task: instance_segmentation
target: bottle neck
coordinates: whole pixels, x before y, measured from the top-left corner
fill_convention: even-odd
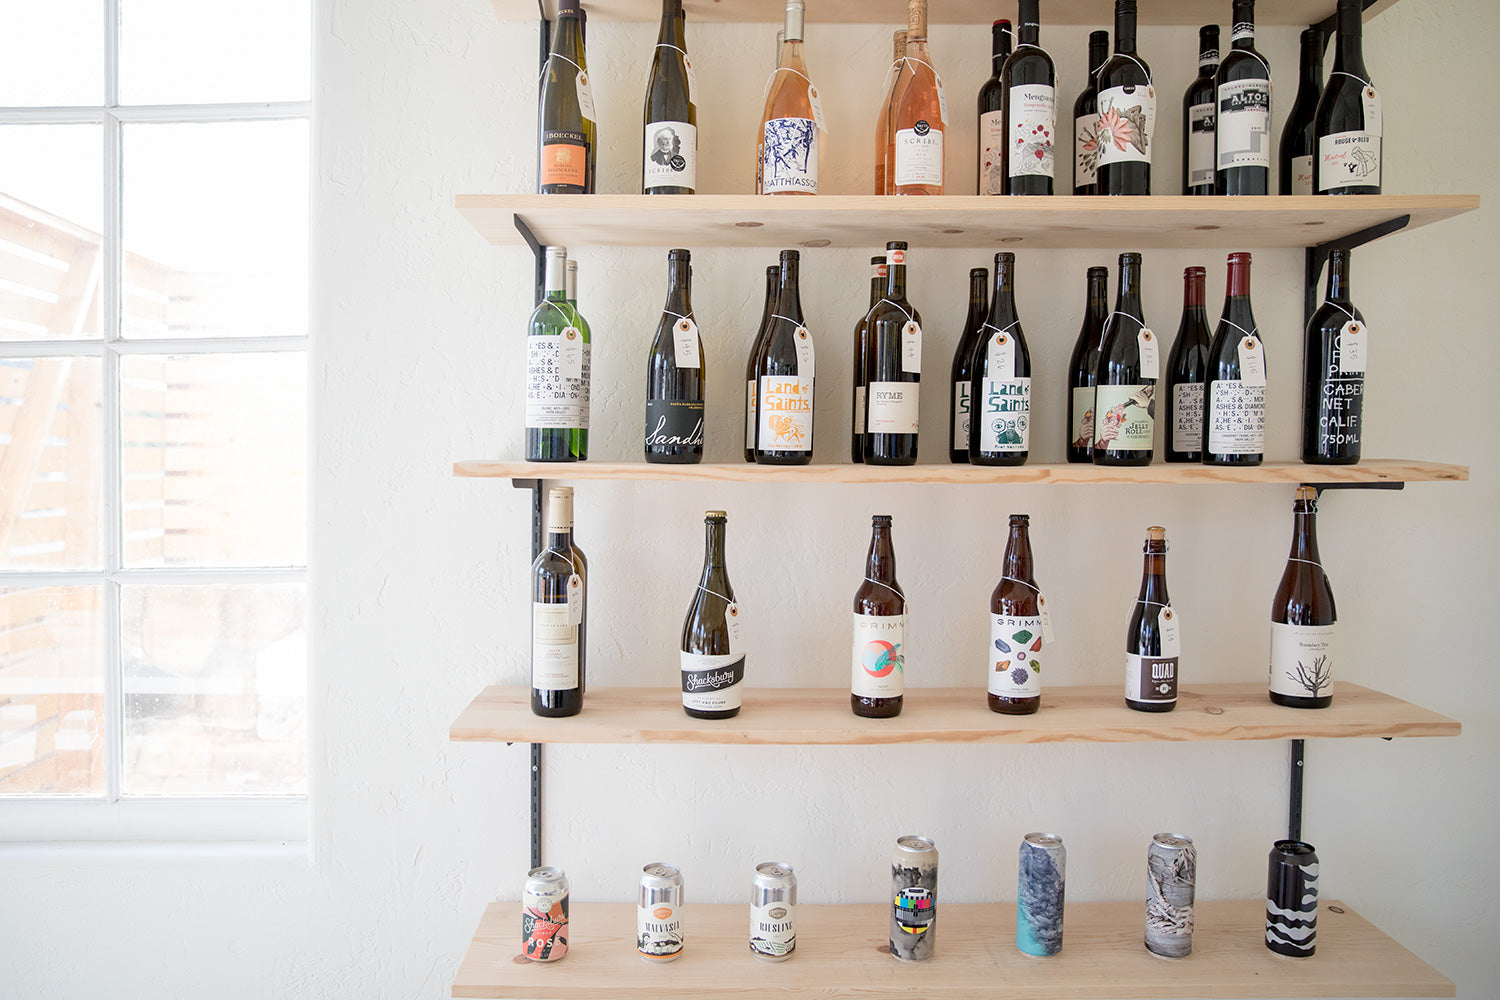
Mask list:
[[[994,76],[1000,76],[1005,61],[1012,49],[1012,39],[1011,28],[1009,24],[1000,23],[992,26],[992,68]]]
[[[549,547],[565,555],[569,554],[571,543],[573,523],[572,498],[565,498],[549,497],[547,514],[548,528],[547,537]]]
[[[705,526],[705,556],[702,581],[706,582],[715,571],[722,571],[725,567],[725,523],[709,521]]]
[[[1027,527],[1023,524],[1012,524],[1003,562],[1003,572],[1006,577],[1027,583],[1032,583],[1032,555]]]
[[[799,323],[803,320],[800,302],[799,279],[799,269],[798,260],[782,261],[775,313]]]
[[[1252,49],[1254,45],[1255,29],[1253,0],[1234,0],[1232,7],[1232,47],[1236,49]]]
[[[1143,601],[1149,602],[1146,610],[1148,614],[1159,613],[1159,609],[1152,611],[1152,605],[1165,605],[1169,603],[1166,582],[1166,554],[1163,542],[1162,551],[1154,551],[1152,543],[1148,543],[1143,559],[1143,574],[1139,597]]]
[[[778,296],[780,284],[780,266],[767,268],[766,285],[765,310],[768,316],[774,309]]]
[[[1302,36],[1299,66],[1299,93],[1305,90],[1311,93],[1316,93],[1321,90],[1323,79],[1323,39],[1320,32],[1310,30]]]
[[[691,268],[688,261],[669,261],[669,284],[666,305],[666,309],[682,316],[688,316],[691,312],[690,296],[691,282]]]
[[[906,264],[888,263],[888,268],[885,297],[894,301],[904,301],[906,292]]]
[[[930,64],[930,59],[928,54],[927,41],[925,37],[915,38],[909,36],[904,53],[905,59],[916,60]]]
[[[804,36],[804,27],[805,11],[803,7],[790,5],[785,10],[783,38],[784,36],[784,44],[798,43],[799,49]]]
[[[545,299],[552,301],[567,301],[566,257],[546,257],[544,282],[545,292]]]
[[[1226,289],[1226,309],[1228,300],[1237,299],[1248,299],[1250,295],[1250,265],[1248,261],[1229,261]]]
[[[990,322],[994,325],[999,325],[1003,321],[1010,321],[1016,314],[1014,299],[1014,261],[998,260],[995,263],[995,283],[989,311]]]
[[[582,66],[583,47],[581,21],[577,16],[560,15],[557,20],[553,37],[551,52],[568,58]]]
[[[1299,501],[1294,506],[1294,532],[1289,559],[1300,559],[1310,563],[1321,564],[1316,535],[1316,509],[1307,510],[1304,502]]]
[[[1184,282],[1184,295],[1183,304],[1185,310],[1195,309],[1202,311],[1205,305],[1205,274],[1198,272],[1193,272],[1185,275]]]
[[[878,524],[873,527],[870,545],[867,556],[866,577],[879,582],[890,583],[894,581],[896,572],[895,559],[889,525]]]
[[[680,0],[664,0],[658,39],[658,44],[669,44],[685,50],[685,17]]]
[[[1086,308],[1088,313],[1102,322],[1108,310],[1107,283],[1107,274],[1090,275],[1087,279]]]
[[[1330,257],[1328,264],[1328,275],[1326,299],[1331,302],[1347,305],[1350,301],[1349,268],[1349,258],[1343,255],[1336,257]]]
[[[1368,80],[1362,57],[1362,7],[1358,0],[1351,2],[1340,2],[1336,14],[1337,29],[1334,70],[1340,72],[1349,72]]]
[[[1114,51],[1119,54],[1134,54],[1136,50],[1136,25],[1137,17],[1135,3],[1125,4],[1117,2],[1114,21],[1115,39]]]
[[[1100,69],[1107,60],[1109,53],[1109,47],[1107,38],[1096,39],[1091,37],[1088,49],[1088,69],[1090,85],[1092,84]]]
[[[968,316],[970,325],[981,322],[987,311],[987,274],[981,270],[970,274],[970,287]]]
[[[1018,44],[1035,46],[1039,44],[1039,0],[1019,0],[1018,9],[1018,21],[1015,31]]]
[[[1140,293],[1140,283],[1141,277],[1140,264],[1131,262],[1120,264],[1119,287],[1115,307],[1115,311],[1140,319],[1143,315]]]
[[[870,285],[870,294],[869,307],[873,308],[875,304],[879,302],[885,290],[888,278],[883,265],[880,271],[872,275]]]
[[[778,65],[806,76],[806,69],[803,56],[803,42],[799,39],[786,39],[783,43],[780,60]]]
[[[1198,61],[1200,75],[1212,74],[1215,70],[1219,59],[1219,44],[1217,34],[1210,36],[1200,36],[1200,45]]]

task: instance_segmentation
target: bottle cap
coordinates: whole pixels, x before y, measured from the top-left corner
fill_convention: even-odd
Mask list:
[[[1296,500],[1301,501],[1316,501],[1318,497],[1318,491],[1316,487],[1303,485],[1297,488],[1296,496]]]
[[[727,515],[725,511],[717,510],[705,511],[705,518],[708,520],[727,520]]]
[[[1011,523],[1021,522],[1022,523],[1029,523],[1029,514],[1022,514],[1014,513],[1008,516]]]

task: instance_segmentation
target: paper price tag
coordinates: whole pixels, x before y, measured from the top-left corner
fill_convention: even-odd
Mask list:
[[[935,77],[935,81],[939,104],[940,116],[945,129],[948,123],[948,117],[945,91],[942,84],[941,79]]]
[[[1246,385],[1257,386],[1266,386],[1266,373],[1263,346],[1257,337],[1247,335],[1238,342],[1238,359],[1241,372],[1241,382]]]
[[[814,376],[814,343],[809,330],[804,326],[797,326],[794,335],[794,345],[798,360],[798,376],[810,378]]]
[[[1159,379],[1160,375],[1159,346],[1159,340],[1149,328],[1143,326],[1138,333],[1138,348],[1140,359],[1141,375],[1143,379]]]
[[[909,320],[903,328],[901,341],[902,347],[902,372],[920,374],[921,366],[922,332],[920,325],[914,320]]]
[[[817,129],[825,133],[828,131],[821,99],[815,86],[810,83],[808,87],[808,96]]]
[[[988,374],[989,378],[1014,378],[1015,368],[1015,338],[1007,332],[996,332],[989,338],[987,352]]]
[[[560,334],[561,344],[559,363],[561,377],[565,379],[581,379],[583,374],[583,339],[579,330],[569,325]]]
[[[731,652],[737,652],[744,649],[744,626],[743,615],[736,602],[731,602],[726,609],[725,616],[726,625],[729,637]]]
[[[1367,332],[1367,324],[1352,320],[1344,324],[1338,341],[1339,353],[1339,372],[1344,373],[1362,373],[1366,372]]]
[[[1173,610],[1171,605],[1167,605],[1156,618],[1156,630],[1161,636],[1161,656],[1182,656],[1182,634],[1178,629],[1177,612]]]
[[[675,324],[673,334],[675,363],[680,368],[701,368],[701,353],[698,329],[694,321],[689,317],[683,317]]]
[[[1049,608],[1045,595],[1039,592],[1037,596],[1038,609],[1041,620],[1042,634],[1044,643],[1051,643],[1054,637]]]
[[[578,103],[582,116],[597,123],[596,113],[592,97],[587,71],[581,70],[575,76]]]
[[[697,89],[697,82],[695,70],[690,58],[684,53],[683,59],[687,80],[689,101],[695,105],[698,103],[696,99]]]
[[[1382,106],[1380,94],[1373,86],[1366,86],[1362,92],[1362,101],[1365,130],[1378,136],[1383,135]]]
[[[583,619],[583,591],[582,580],[579,574],[573,573],[567,580],[567,607],[568,623],[574,625],[581,624]]]

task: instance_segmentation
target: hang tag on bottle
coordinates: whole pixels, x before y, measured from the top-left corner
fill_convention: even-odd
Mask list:
[[[1038,609],[1041,620],[1042,635],[1044,643],[1052,643],[1054,636],[1050,613],[1045,595],[1038,591],[1037,597]]]
[[[1253,386],[1266,386],[1266,375],[1263,346],[1257,337],[1245,336],[1238,343],[1238,358],[1241,374],[1240,380],[1243,384]]]
[[[988,341],[987,358],[989,377],[993,379],[1014,377],[1015,367],[1015,339],[1010,333],[1001,331],[994,333]]]
[[[572,625],[581,624],[583,619],[583,590],[581,576],[575,572],[567,580],[567,611],[568,623]]]
[[[1366,370],[1367,335],[1368,331],[1366,324],[1352,319],[1344,324],[1339,339],[1339,373],[1363,374]]]
[[[815,86],[809,82],[808,89],[808,97],[815,123],[818,130],[827,133],[827,126],[824,111],[821,99]]]
[[[920,374],[921,368],[922,333],[920,325],[914,320],[909,320],[903,328],[901,341],[902,349],[902,362],[901,369],[903,373]]]
[[[948,123],[947,107],[945,92],[941,79],[935,74],[935,83],[939,102],[940,117],[945,130]]]
[[[694,321],[689,317],[682,317],[675,323],[673,334],[675,363],[680,368],[701,368],[701,355],[698,329]]]
[[[744,628],[743,615],[736,602],[732,602],[727,607],[725,613],[725,619],[729,640],[731,653],[742,651],[744,647]]]
[[[586,70],[580,70],[575,77],[577,99],[582,116],[591,121],[597,122],[596,113],[591,94],[591,90]]]
[[[563,379],[581,379],[583,374],[583,339],[579,330],[571,325],[564,328],[560,336],[561,343],[559,360],[560,374]]]
[[[1161,642],[1161,657],[1167,657],[1180,656],[1180,641],[1179,618],[1175,611],[1170,605],[1161,609],[1158,618],[1158,630]]]
[[[1143,326],[1138,333],[1138,349],[1140,360],[1141,378],[1153,380],[1160,378],[1160,368],[1158,340],[1150,329]]]
[[[689,102],[696,106],[697,83],[695,70],[689,57],[684,52],[683,60],[687,81]]]
[[[814,343],[809,330],[804,326],[797,326],[794,335],[794,344],[798,360],[798,376],[810,378],[814,375],[815,360],[814,355]]]
[[[1382,126],[1382,104],[1379,92],[1372,86],[1367,85],[1362,92],[1362,101],[1365,130],[1377,136],[1383,135]]]

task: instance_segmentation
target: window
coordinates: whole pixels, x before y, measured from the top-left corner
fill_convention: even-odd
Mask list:
[[[266,0],[253,6],[216,0],[0,0],[0,324],[0,809],[92,803],[78,836],[182,834],[119,818],[204,797],[268,808],[306,795],[306,637],[310,0]],[[286,833],[257,819],[222,834]],[[0,823],[26,840],[46,825]]]

